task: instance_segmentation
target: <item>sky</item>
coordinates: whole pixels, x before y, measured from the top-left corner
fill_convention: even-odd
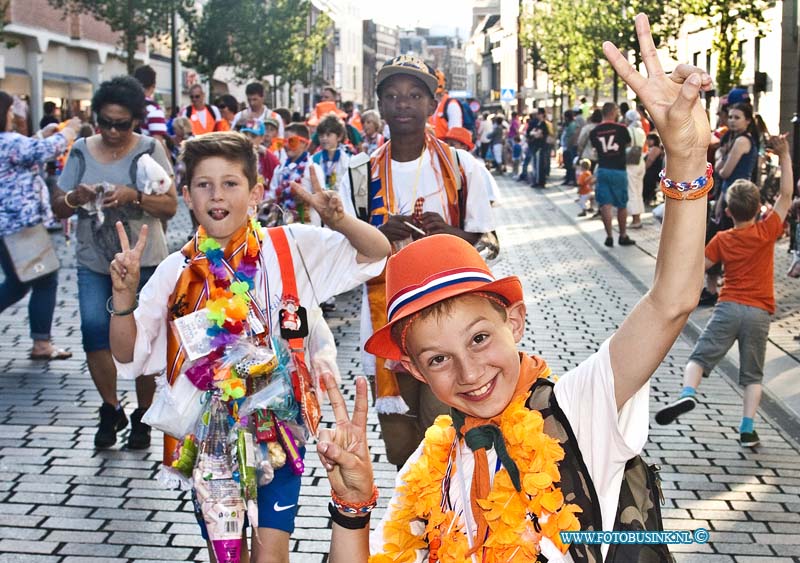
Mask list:
[[[459,35],[466,39],[470,30],[472,15],[472,0],[361,0],[361,10],[363,19],[372,19],[379,23],[398,26],[403,28],[410,27],[426,27],[434,29],[434,33],[446,35],[455,35],[457,30]]]

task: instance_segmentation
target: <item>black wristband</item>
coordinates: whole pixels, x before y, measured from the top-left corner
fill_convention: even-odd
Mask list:
[[[370,512],[362,516],[346,516],[340,513],[331,502],[329,503],[328,508],[331,519],[333,522],[343,528],[352,530],[363,529],[369,527],[370,517]]]

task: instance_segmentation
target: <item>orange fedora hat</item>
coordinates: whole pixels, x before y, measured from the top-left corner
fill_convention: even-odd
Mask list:
[[[411,243],[389,258],[386,269],[387,324],[366,341],[365,350],[379,357],[395,360],[399,360],[403,354],[398,344],[392,339],[391,329],[396,322],[443,300],[463,294],[477,292],[489,292],[502,296],[509,305],[524,299],[521,281],[515,276],[496,279],[476,249],[463,239],[450,235],[440,234],[430,236]]]
[[[472,134],[466,128],[460,127],[453,127],[448,130],[442,140],[446,141],[449,139],[462,143],[471,151],[474,147],[472,140]]]

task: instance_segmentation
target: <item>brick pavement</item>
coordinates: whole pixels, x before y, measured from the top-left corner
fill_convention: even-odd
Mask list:
[[[75,359],[49,364],[29,362],[25,301],[0,315],[0,468],[6,477],[0,482],[0,562],[93,562],[206,561],[206,555],[189,510],[187,495],[163,490],[152,480],[160,455],[160,437],[146,453],[118,449],[95,453],[92,444],[98,397],[89,379],[80,347],[74,262],[65,249],[54,335],[56,342],[73,350]],[[679,562],[698,562],[797,561],[800,545],[795,533],[800,517],[800,471],[796,463],[798,451],[769,420],[756,420],[764,445],[756,451],[743,451],[736,443],[740,395],[725,379],[715,377],[703,383],[709,400],[679,424],[664,428],[652,426],[646,456],[662,465],[666,503],[664,510],[665,528],[688,529],[703,526],[711,530],[711,543],[676,547]],[[621,321],[643,291],[622,274],[580,233],[551,200],[554,189],[543,194],[501,178],[502,199],[497,211],[503,253],[495,268],[500,276],[514,272],[522,277],[529,306],[528,328],[523,347],[547,357],[557,374],[570,368],[594,351]],[[329,535],[324,472],[310,450],[297,526],[291,545],[293,563],[325,561]],[[352,378],[359,373],[357,292],[338,298],[338,310],[328,319],[341,350],[339,360],[349,401],[352,397]],[[675,389],[691,344],[681,338],[653,377],[651,411]],[[386,500],[396,472],[385,460],[374,415],[370,414],[369,429],[378,483]],[[171,228],[173,248],[189,231],[184,211]],[[130,413],[134,399],[131,383],[122,383],[123,399]]]

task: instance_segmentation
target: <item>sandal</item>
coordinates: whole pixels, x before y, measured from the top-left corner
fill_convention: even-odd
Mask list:
[[[49,354],[35,354],[31,352],[28,357],[32,360],[41,360],[45,361],[70,359],[73,354],[66,350],[58,348],[54,348]]]

